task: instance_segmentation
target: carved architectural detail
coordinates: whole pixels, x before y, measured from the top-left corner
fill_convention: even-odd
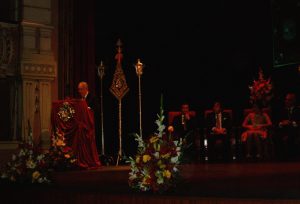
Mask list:
[[[31,89],[32,89],[33,85],[39,87],[40,93],[38,97],[40,107],[41,131],[39,136],[43,149],[50,145],[50,116],[52,96],[52,85],[56,76],[56,67],[57,67],[52,46],[53,34],[54,27],[51,25],[52,19],[51,15],[52,9],[51,5],[51,0],[36,1],[24,0],[23,11],[23,18],[21,22],[22,34],[22,41],[20,65],[20,72],[23,82],[23,124],[22,129],[24,134],[28,128],[26,122],[29,118],[30,121],[34,121],[34,110],[32,106],[36,100]]]
[[[12,84],[10,102],[14,108],[11,110],[14,121],[14,133],[10,136],[9,140],[19,140],[21,137],[26,140],[29,120],[33,128],[35,125],[36,101],[38,101],[40,110],[38,114],[40,118],[41,133],[37,135],[41,142],[43,149],[50,145],[50,116],[53,87],[53,83],[55,83],[57,64],[54,54],[53,47],[53,41],[58,39],[53,37],[56,24],[52,24],[53,12],[58,14],[58,8],[54,6],[54,11],[52,6],[58,4],[58,0],[22,0],[18,10],[22,15],[16,24],[4,23],[0,22],[0,79],[5,80],[10,80]],[[34,94],[37,86],[39,89],[39,95]]]
[[[2,23],[0,21],[0,77],[6,77],[6,75],[10,75],[10,76],[15,74],[17,64],[18,56],[19,43],[18,32],[18,26],[14,24]]]
[[[55,67],[54,65],[44,64],[33,64],[27,63],[22,65],[24,66],[22,73],[23,71],[23,74],[28,74],[41,75],[45,75],[51,77],[55,77]]]

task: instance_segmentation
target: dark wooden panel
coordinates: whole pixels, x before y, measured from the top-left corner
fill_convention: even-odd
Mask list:
[[[0,79],[0,97],[1,95],[0,104],[0,140],[9,140],[10,136],[10,126],[11,128],[10,119],[10,88],[9,83],[7,79]]]

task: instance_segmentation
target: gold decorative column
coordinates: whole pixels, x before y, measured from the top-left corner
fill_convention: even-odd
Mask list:
[[[56,85],[57,69],[56,46],[58,42],[56,31],[58,30],[56,17],[58,12],[57,4],[58,0],[45,0],[39,1],[25,0],[20,3],[20,10],[22,14],[20,20],[20,66],[19,70],[22,83],[22,102],[23,106],[22,111],[22,135],[24,139],[26,139],[28,130],[28,119],[34,131],[34,136],[36,141],[40,141],[41,147],[46,150],[49,148],[51,135],[50,127],[51,103],[54,98],[57,91]],[[38,134],[39,123],[34,124],[35,116],[40,119],[40,133]],[[36,113],[35,104],[38,99],[39,105],[39,112]],[[36,95],[36,87],[38,88],[40,94]]]

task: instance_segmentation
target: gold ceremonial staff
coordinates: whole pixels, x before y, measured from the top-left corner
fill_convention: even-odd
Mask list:
[[[105,151],[104,136],[104,123],[103,119],[104,121],[103,112],[103,78],[105,74],[105,68],[103,64],[103,61],[101,61],[100,65],[97,67],[98,75],[100,79],[100,102],[101,114],[100,112],[101,116],[101,141],[102,145],[101,154],[104,155],[105,155]]]
[[[135,65],[136,73],[138,77],[138,88],[139,104],[139,129],[140,137],[142,137],[142,107],[141,103],[142,99],[141,86],[141,76],[143,73],[143,69],[144,65],[143,64],[140,60],[141,59],[138,59],[136,64]]]
[[[118,129],[119,137],[119,148],[116,166],[118,166],[119,161],[122,157],[122,99],[129,90],[129,89],[127,85],[125,76],[122,67],[121,63],[123,56],[121,47],[122,45],[120,38],[117,43],[117,53],[115,57],[115,58],[117,62],[116,69],[113,78],[112,84],[110,88],[111,93],[118,99],[119,105],[119,131]]]

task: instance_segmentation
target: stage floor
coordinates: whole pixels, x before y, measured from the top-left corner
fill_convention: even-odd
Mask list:
[[[220,197],[239,198],[266,198],[283,199],[300,198],[300,162],[289,163],[243,163],[221,164],[198,164],[184,165],[180,166],[182,181],[174,191],[170,193],[182,196]],[[108,193],[132,193],[128,186],[128,180],[129,166],[108,166],[97,170],[66,172],[61,172],[53,174],[56,185],[65,189],[71,188],[95,190]]]
[[[77,171],[59,172],[53,173],[54,184],[49,186],[30,185],[26,186],[7,185],[1,186],[0,197],[1,203],[70,203],[74,204],[81,203],[121,203],[125,204],[130,203],[138,204],[161,203],[183,203],[187,204],[206,203],[215,204],[220,203],[224,204],[241,203],[300,203],[300,162],[288,162],[284,163],[241,163],[219,164],[202,164],[180,165],[182,181],[173,191],[163,195],[133,192],[128,185],[128,180],[129,166],[105,166],[96,170]]]

